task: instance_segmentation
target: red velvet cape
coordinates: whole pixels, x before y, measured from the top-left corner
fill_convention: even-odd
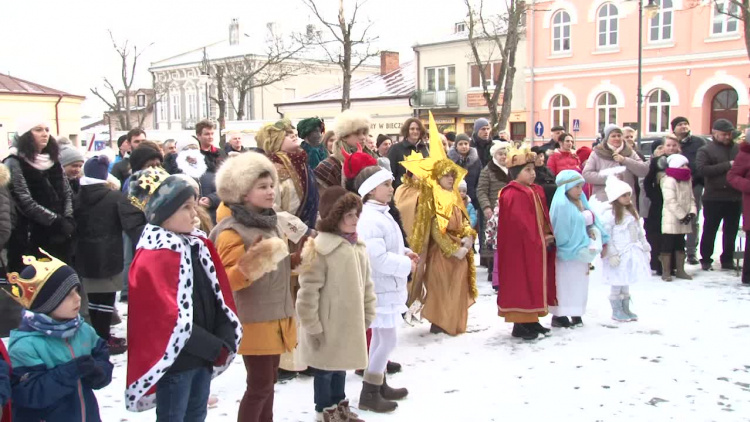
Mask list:
[[[499,198],[497,249],[499,290],[498,295],[498,312],[547,313],[547,307],[556,304],[555,262],[554,247],[547,249],[542,225],[537,217],[536,201],[540,201],[544,220],[551,227],[549,213],[543,188],[534,184],[530,188],[513,181],[500,191]]]

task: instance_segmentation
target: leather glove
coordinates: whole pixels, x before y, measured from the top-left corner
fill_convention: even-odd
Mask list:
[[[307,334],[309,344],[313,350],[318,350],[321,346],[324,340],[324,335],[321,331],[321,333],[315,334]]]
[[[91,355],[85,355],[75,359],[75,363],[77,367],[79,374],[79,378],[85,378],[92,374],[96,369],[96,363]]]
[[[463,259],[464,259],[468,252],[468,248],[462,246],[455,252],[454,253],[452,256],[460,260]]]
[[[615,255],[608,258],[608,264],[612,267],[618,267],[620,264],[620,260],[619,256]]]
[[[462,246],[468,249],[472,247],[474,242],[473,243],[473,239],[469,236],[467,236],[463,238],[462,237],[461,242]]]

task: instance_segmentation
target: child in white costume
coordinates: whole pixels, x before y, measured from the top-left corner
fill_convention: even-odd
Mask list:
[[[611,285],[610,302],[613,310],[612,319],[622,322],[638,320],[638,316],[629,310],[630,299],[629,286],[641,280],[649,278],[651,274],[649,261],[651,248],[647,241],[641,220],[631,200],[632,190],[628,184],[613,176],[609,176],[606,181],[605,191],[610,205],[605,208],[601,214],[605,229],[610,236],[610,240],[605,249],[603,276],[605,283]]]

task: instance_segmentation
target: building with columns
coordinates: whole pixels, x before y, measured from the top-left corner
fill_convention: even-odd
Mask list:
[[[218,42],[204,46],[152,63],[150,68],[157,97],[155,124],[158,130],[175,130],[192,129],[197,121],[206,118],[217,120],[219,116],[218,105],[208,97],[217,98],[216,66],[234,60],[247,60],[261,65],[267,58],[267,44],[268,34],[278,33],[282,30],[274,23],[249,29],[250,35],[241,30],[238,18],[233,20],[229,26],[228,37]],[[240,104],[239,91],[230,84],[225,87],[225,96],[233,100],[226,102],[226,121],[238,120],[238,115],[243,114],[242,120],[273,120],[281,118],[275,104],[302,98],[333,85],[341,84],[342,73],[338,65],[329,62],[321,52],[311,47],[289,62],[305,65],[305,70],[296,75],[270,85],[251,89],[246,95],[241,113],[235,108]],[[354,79],[378,73],[380,69],[379,65],[367,63],[354,72]],[[307,31],[315,31],[314,27],[308,25]],[[211,76],[206,76],[206,68]]]
[[[575,120],[580,123],[577,140],[592,141],[602,128],[610,123],[635,127],[637,120],[638,32],[638,0],[535,0],[527,2],[532,6],[527,14],[528,55],[526,80],[528,101],[532,122],[542,122],[548,135],[550,126],[561,124],[571,131]],[[747,123],[750,100],[748,95],[750,62],[744,42],[742,26],[737,20],[719,12],[711,1],[685,0],[653,0],[660,7],[655,16],[643,16],[642,85],[642,136],[661,136],[670,131],[669,122],[676,116],[688,117],[694,134],[709,134],[714,120],[725,117],[739,126]],[[527,126],[527,137],[534,138],[534,124]],[[719,0],[719,4],[728,7],[730,2]]]

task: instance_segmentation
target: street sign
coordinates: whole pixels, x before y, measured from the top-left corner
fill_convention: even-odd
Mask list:
[[[578,119],[573,119],[573,131],[575,132],[579,132],[580,130],[580,120]]]
[[[535,135],[538,137],[542,137],[544,132],[544,126],[542,122],[541,121],[537,121],[534,127]]]

